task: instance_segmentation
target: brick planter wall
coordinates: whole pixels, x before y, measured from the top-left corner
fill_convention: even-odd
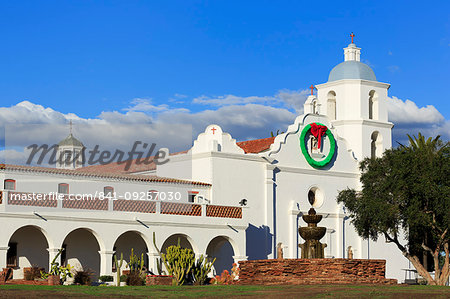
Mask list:
[[[396,284],[398,280],[385,278],[385,260],[342,259],[285,259],[283,260],[265,260],[245,261],[239,262],[240,273],[239,280],[239,284],[259,284],[266,285],[289,284]]]
[[[3,268],[3,270],[0,274],[0,284],[4,284],[7,281],[13,278],[13,272],[11,268]]]
[[[60,278],[60,276],[59,275],[55,276],[57,275],[50,275],[47,279],[48,286],[49,285],[61,285]]]
[[[173,277],[171,276],[147,276],[146,279],[146,285],[172,285]]]
[[[11,279],[13,280],[9,280],[5,283],[2,284],[12,285],[48,285],[48,281],[46,280],[33,280],[15,279]],[[3,283],[0,283],[1,284]]]

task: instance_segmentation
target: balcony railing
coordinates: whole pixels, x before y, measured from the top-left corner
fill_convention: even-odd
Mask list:
[[[57,207],[57,200],[55,195],[44,194],[40,194],[36,197],[31,196],[33,193],[9,191],[8,194],[7,201],[8,205],[30,206],[41,207]]]
[[[70,199],[63,195],[36,193],[9,191],[0,191],[0,205],[21,206],[29,206],[41,208],[55,208],[100,211],[128,212],[139,213],[149,213],[171,215],[198,216],[221,218],[228,218],[243,219],[243,214],[242,207],[178,202],[170,201],[161,201],[114,199],[101,199],[97,198],[87,199]]]
[[[156,213],[156,202],[154,201],[132,200],[118,199],[113,201],[113,210],[116,211],[130,212],[151,213]]]

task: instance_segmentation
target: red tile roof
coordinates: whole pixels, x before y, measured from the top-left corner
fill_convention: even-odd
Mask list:
[[[270,137],[268,138],[258,139],[246,141],[238,142],[237,145],[243,149],[245,153],[259,153],[266,150],[270,148],[271,144],[275,141],[275,137]]]
[[[102,173],[106,172],[111,173],[123,173],[123,174],[140,172],[151,171],[156,169],[156,164],[151,160],[155,157],[151,156],[153,157],[149,157],[148,162],[145,161],[145,158],[141,159],[140,164],[136,163],[137,159],[130,160],[132,164],[128,165],[128,169],[124,169],[127,167],[127,161],[123,161],[122,163],[115,162],[101,165],[93,165],[80,168],[74,171],[79,171],[93,173]],[[187,153],[187,151],[178,152],[169,154],[169,156],[177,155]]]
[[[54,174],[58,174],[83,177],[89,177],[109,179],[121,179],[129,181],[146,182],[157,182],[166,183],[183,184],[203,186],[211,186],[211,184],[201,182],[162,177],[145,175],[139,175],[116,173],[112,173],[104,172],[100,173],[86,172],[79,170],[60,169],[45,167],[28,166],[14,165],[4,164],[0,164],[0,170],[14,170],[26,172],[43,173]]]
[[[74,171],[80,172],[84,172],[100,174],[107,173],[123,174],[127,174],[143,172],[155,170],[156,166],[154,162],[137,164],[136,161],[138,159],[133,159],[127,170],[125,170],[127,163],[122,163],[120,164],[116,162],[111,163],[102,165],[93,165],[80,168]],[[270,148],[270,146],[274,141],[275,137],[266,138],[246,141],[238,142],[237,145],[243,149],[245,153],[259,153],[266,150]],[[175,155],[187,153],[187,150],[182,152],[171,153],[170,156]]]

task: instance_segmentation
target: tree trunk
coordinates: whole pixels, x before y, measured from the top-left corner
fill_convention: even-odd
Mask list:
[[[416,255],[412,256],[407,252],[402,252],[405,257],[411,262],[416,269],[419,275],[426,279],[429,285],[435,285],[437,284],[425,267],[421,264],[419,259]]]
[[[440,274],[440,277],[437,278],[437,284],[440,285],[445,285],[450,275],[450,269],[449,244],[447,241],[444,245],[445,257],[445,261]]]
[[[419,275],[420,275],[427,280],[428,284],[432,285],[436,285],[436,281],[434,280],[433,279],[427,270],[420,262],[419,258],[415,255],[411,255],[406,248],[406,247],[401,244],[398,240],[397,235],[394,235],[394,237],[390,237],[388,233],[384,233],[385,237],[390,241],[395,243],[404,256],[411,262],[417,271]]]

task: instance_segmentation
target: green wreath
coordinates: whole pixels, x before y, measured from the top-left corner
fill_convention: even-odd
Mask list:
[[[328,164],[330,162],[334,155],[335,151],[335,146],[336,142],[330,130],[330,129],[327,128],[326,134],[328,137],[330,141],[330,149],[328,154],[325,159],[321,161],[317,161],[312,158],[309,154],[305,144],[305,138],[306,134],[310,131],[312,125],[308,124],[302,131],[300,138],[300,145],[302,153],[307,161],[310,165],[316,168],[321,168]],[[321,125],[324,126],[323,124],[316,122],[317,125]]]

